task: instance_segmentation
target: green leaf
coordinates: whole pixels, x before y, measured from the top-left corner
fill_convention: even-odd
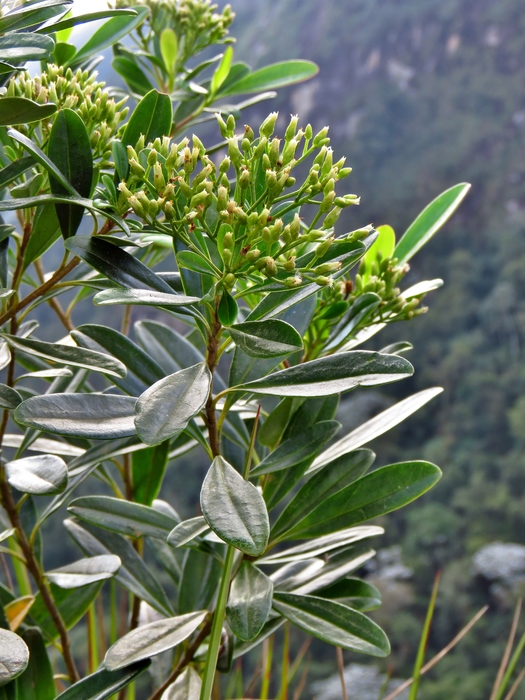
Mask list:
[[[249,473],[253,477],[286,469],[300,463],[309,458],[313,459],[326,443],[330,441],[341,428],[341,424],[336,421],[320,421],[303,432],[294,435],[283,442]]]
[[[9,410],[14,409],[22,402],[22,398],[18,392],[12,388],[4,384],[0,384],[0,408]]]
[[[130,88],[133,91],[140,95],[144,95],[154,88],[150,81],[135,60],[127,56],[116,56],[112,62],[112,66],[116,73],[122,77]]]
[[[35,165],[35,162],[31,156],[26,156],[17,160],[0,170],[0,190],[9,184]]]
[[[264,421],[258,431],[257,438],[258,443],[267,447],[273,450],[280,442],[291,417],[294,406],[294,399],[290,398],[284,398],[273,410]]]
[[[58,33],[78,26],[82,24],[103,19],[128,15],[137,16],[136,10],[131,8],[119,8],[117,9],[111,9],[69,17],[39,30],[40,33],[54,32]],[[66,39],[61,38],[61,41],[65,41]]]
[[[0,628],[0,687],[5,685],[22,674],[28,665],[29,659],[29,650],[26,644],[19,635],[7,630]]]
[[[182,547],[190,543],[201,535],[210,531],[208,524],[203,516],[196,516],[196,517],[183,521],[176,526],[170,533],[166,541],[174,548]]]
[[[271,319],[264,321],[250,321],[233,325],[228,329],[235,343],[243,352],[252,357],[267,358],[286,356],[303,348],[302,338],[295,328],[284,321],[276,319]]]
[[[47,454],[23,458],[8,462],[5,466],[8,483],[22,493],[29,493],[35,495],[50,495],[63,492],[68,482],[68,473],[67,464],[58,456]]]
[[[150,445],[158,444],[176,436],[185,429],[190,419],[197,414],[204,408],[210,391],[211,381],[211,375],[205,363],[201,363],[175,373],[157,382],[143,393],[137,400],[135,424],[139,435],[142,441]]]
[[[470,188],[470,183],[460,183],[443,192],[424,209],[405,232],[395,248],[394,257],[398,259],[399,264],[403,264],[409,261],[418,250],[425,245],[453,214],[465,197]]]
[[[200,303],[200,298],[171,293],[171,294],[143,289],[108,289],[97,293],[93,299],[94,303],[100,306],[120,304],[142,305],[160,307],[178,307]]]
[[[210,553],[191,549],[186,551],[178,593],[178,613],[183,614],[197,610],[209,609],[213,607],[220,582],[222,571],[222,566],[220,561]]]
[[[144,671],[149,667],[150,662],[145,660],[127,667],[121,670],[111,672],[104,669],[97,671],[71,686],[65,691],[57,697],[57,700],[105,700],[112,697],[128,685]]]
[[[375,439],[403,421],[443,391],[441,387],[434,387],[419,392],[397,403],[355,429],[332,445],[315,459],[307,473],[313,473],[328,463],[353,451]]]
[[[308,362],[279,371],[257,380],[233,387],[232,390],[241,390],[269,395],[306,397],[319,396],[326,396],[350,390],[358,386],[370,386],[389,383],[411,376],[413,369],[412,365],[403,358],[370,351],[356,351],[338,354]]]
[[[207,275],[213,275],[217,278],[217,273],[216,269],[211,262],[204,255],[195,253],[195,252],[188,250],[181,250],[176,256],[178,266],[181,267],[186,268],[197,273]]]
[[[263,629],[271,609],[273,593],[273,583],[264,573],[247,561],[243,561],[232,583],[227,605],[227,620],[234,634],[243,641],[249,641],[255,638]]]
[[[317,74],[319,69],[315,64],[309,61],[296,60],[294,61],[284,61],[266,66],[247,75],[231,85],[219,94],[222,96],[266,91],[272,90],[309,79]]]
[[[127,370],[121,362],[104,353],[58,343],[50,343],[33,339],[5,334],[1,334],[10,346],[25,353],[53,362],[70,366],[80,367],[86,369],[103,373],[111,376],[124,377]]]
[[[115,576],[115,580],[126,589],[146,602],[163,615],[168,616],[173,615],[173,609],[167,596],[157,579],[130,543],[125,537],[106,530],[101,530],[89,524],[80,525],[75,519],[64,520],[64,525],[70,534],[86,555],[94,556],[105,554],[115,554],[121,561],[121,566]]]
[[[89,136],[83,119],[71,109],[61,109],[55,120],[49,137],[47,151],[50,158],[78,194],[82,197],[89,198],[91,193],[93,178],[93,159]],[[66,239],[74,235],[79,227],[84,213],[81,207],[68,204],[55,204],[56,210],[63,237]],[[66,188],[50,174],[50,186],[52,194],[61,196],[70,193],[70,189]]]
[[[315,637],[341,648],[378,657],[386,657],[390,652],[390,645],[386,636],[379,626],[360,613],[334,601],[326,600],[313,596],[306,596],[275,592],[273,605],[276,610],[296,626]]]
[[[168,462],[169,450],[169,441],[160,444],[150,448],[136,452],[132,456],[132,473],[133,495],[135,502],[150,506],[158,495],[160,490]]]
[[[328,534],[363,522],[395,510],[416,499],[437,483],[441,476],[439,468],[428,462],[418,461],[393,464],[377,470],[363,477],[331,496],[311,511],[309,515],[285,533],[287,538],[308,538]]]
[[[309,515],[309,513],[324,502],[332,495],[360,478],[370,467],[374,463],[375,455],[370,449],[360,449],[336,458],[321,469],[302,487],[284,509],[272,529],[272,538],[289,529]]]
[[[212,95],[215,95],[228,77],[232,65],[233,55],[233,49],[230,45],[224,53],[221,60],[214,73],[211,80],[210,91]]]
[[[366,581],[356,578],[349,577],[318,591],[318,596],[324,598],[330,599],[357,610],[361,612],[366,612],[375,609],[381,605],[382,599],[381,592],[373,585]]]
[[[182,615],[152,622],[131,631],[118,640],[107,652],[104,661],[104,665],[107,670],[113,671],[127,666],[133,663],[153,656],[175,647],[189,637],[202,623],[206,617],[207,611],[198,611]]]
[[[402,296],[406,299],[411,299],[415,297],[420,297],[443,286],[443,280],[438,278],[431,280],[425,280],[415,284],[408,288],[402,292]]]
[[[118,556],[107,554],[82,559],[62,567],[46,572],[45,576],[50,582],[63,589],[75,589],[100,581],[106,580],[113,577],[121,566],[121,562]]]
[[[201,493],[201,506],[202,512],[210,528],[224,541],[251,556],[260,556],[266,548],[269,534],[269,524],[268,515],[264,501],[260,493],[253,484],[247,481],[228,463],[219,455],[214,460],[203,482]]]
[[[68,506],[68,511],[80,519],[99,527],[136,538],[146,536],[165,539],[179,522],[166,514],[152,507],[108,496],[86,496],[75,500]]]
[[[122,142],[125,146],[130,145],[134,147],[141,135],[144,135],[145,145],[153,141],[158,137],[162,137],[170,134],[173,115],[172,110],[172,103],[169,95],[160,93],[156,90],[152,90],[145,95],[135,108],[127,124],[122,138]]]
[[[70,65],[78,65],[85,62],[92,57],[96,55],[105,48],[117,43],[121,39],[125,37],[145,20],[149,12],[148,7],[137,7],[132,9],[137,13],[132,16],[120,16],[114,17],[102,25],[78,51],[70,62]]]
[[[192,666],[188,666],[175,681],[175,682],[168,687],[162,696],[162,700],[199,700],[202,686],[202,682],[200,676]]]
[[[0,100],[0,126],[6,126],[31,123],[46,119],[56,112],[57,108],[55,104],[50,103],[41,105],[29,99],[21,97],[5,97]]]
[[[99,593],[102,586],[102,581],[90,585],[84,586],[79,589],[63,589],[51,583],[50,588],[51,593],[67,629],[74,627],[84,615]],[[48,610],[42,600],[39,592],[31,609],[31,617],[38,625],[48,640],[58,639],[59,635]]]
[[[360,273],[365,281],[368,280],[371,274],[371,267],[373,262],[376,261],[379,252],[382,260],[393,257],[396,244],[396,238],[394,229],[388,225],[383,225],[376,228],[379,234],[367,251],[361,262]]]
[[[37,61],[45,60],[50,57],[54,47],[54,42],[50,37],[38,35],[32,32],[25,33],[19,32],[10,32],[0,37],[0,61],[4,62]]]
[[[174,73],[178,52],[178,40],[175,31],[169,27],[167,27],[162,30],[159,43],[161,55],[163,60],[166,71],[171,77]]]
[[[18,697],[24,700],[53,700],[56,696],[56,688],[51,664],[47,654],[45,641],[40,630],[34,627],[29,627],[24,630],[21,635],[29,650],[29,665],[23,673],[17,680]]]
[[[372,292],[366,292],[357,297],[341,320],[337,323],[331,332],[329,340],[324,347],[325,351],[331,350],[338,347],[344,341],[349,337],[356,327],[360,324],[378,308],[381,302],[381,298],[376,294]],[[341,350],[345,350],[345,345]]]
[[[27,3],[24,5],[16,7],[5,13],[0,21],[0,33],[4,33],[8,31],[18,31],[41,24],[59,14],[64,14],[69,8],[71,4],[70,0],[44,0],[40,2]]]
[[[15,420],[25,425],[55,434],[96,439],[110,439],[135,435],[134,410],[136,398],[105,394],[79,394],[65,393],[31,397],[19,405],[15,413]]]
[[[222,325],[229,327],[234,323],[238,314],[238,305],[236,301],[230,293],[224,290],[221,297],[218,308],[218,317]]]
[[[50,203],[39,208],[35,217],[29,242],[24,252],[24,270],[33,262],[42,256],[60,236],[60,225],[57,217],[55,205]]]

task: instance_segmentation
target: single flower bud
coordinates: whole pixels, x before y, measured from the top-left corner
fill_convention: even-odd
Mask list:
[[[250,262],[254,262],[260,257],[261,253],[262,252],[258,249],[252,249],[247,252],[246,257],[246,261]]]
[[[266,262],[265,271],[264,269],[265,274],[269,277],[272,277],[276,275],[278,271],[277,266],[274,259],[270,257]]]
[[[321,258],[327,253],[331,246],[335,238],[331,237],[321,242],[316,248],[315,253],[315,258]]]
[[[317,148],[325,145],[329,140],[329,138],[327,142],[327,135],[329,130],[329,126],[324,126],[315,136],[313,140],[313,146]]]
[[[247,169],[243,169],[240,176],[238,180],[239,187],[242,189],[245,189],[249,187],[251,183],[251,174],[249,170]]]
[[[284,270],[289,271],[293,271],[295,268],[295,256],[291,256],[291,257],[287,259],[285,263],[283,265]]]
[[[337,221],[342,211],[340,207],[334,206],[332,210],[328,213],[324,220],[323,224],[323,228],[328,229],[333,227]]]
[[[233,248],[234,242],[232,233],[228,231],[229,232],[226,232],[223,238],[223,247],[229,249]]]
[[[233,255],[231,250],[227,249],[224,249],[221,256],[226,267],[229,267],[231,263]]]
[[[321,286],[332,287],[334,283],[333,279],[330,277],[323,276],[319,276],[314,280],[317,284]]]
[[[155,149],[151,149],[147,157],[147,162],[150,167],[153,167],[157,161],[157,152]]]
[[[292,140],[295,136],[299,119],[298,115],[292,115],[289,124],[286,129],[284,138],[286,142]]]
[[[222,175],[226,173],[229,169],[231,164],[231,162],[230,158],[226,157],[224,158],[223,158],[219,166],[219,171],[220,175]]]
[[[250,143],[253,142],[254,138],[254,132],[252,128],[248,125],[245,125],[244,138],[248,139]]]
[[[228,139],[228,154],[231,161],[236,169],[239,169],[243,163],[243,158],[238,145],[238,140],[236,136]]]
[[[164,211],[166,219],[170,221],[176,218],[176,214],[173,203],[171,201],[167,201],[164,207]]]
[[[272,112],[263,122],[260,127],[259,131],[261,136],[265,136],[269,139],[273,133],[278,116],[278,112]]]
[[[314,268],[313,272],[318,275],[324,275],[332,273],[337,271],[341,268],[342,264],[340,261],[335,261],[331,262],[328,262],[320,265]]]
[[[335,190],[326,195],[324,198],[319,207],[319,213],[327,213],[331,208],[335,198]]]
[[[162,194],[166,186],[165,178],[164,177],[161,164],[157,162],[153,165],[154,171],[154,185],[157,193]]]
[[[279,160],[280,150],[280,140],[276,137],[270,142],[269,157],[272,167],[276,166]]]
[[[284,166],[289,163],[294,159],[296,148],[297,150],[298,143],[296,139],[292,139],[285,144],[283,151],[281,160]]]
[[[302,279],[300,275],[294,275],[296,276],[286,278],[284,281],[284,285],[289,288],[293,288],[298,286],[302,284]]]
[[[226,289],[231,290],[233,287],[235,283],[236,279],[235,275],[231,273],[228,273],[223,279],[223,283]]]
[[[220,211],[226,208],[228,200],[228,189],[222,186],[219,186],[217,192],[217,210]]]
[[[268,143],[268,139],[264,136],[260,137],[257,145],[254,150],[253,155],[253,159],[257,160],[262,157],[265,152]]]
[[[223,138],[227,138],[231,135],[227,127],[227,125],[220,113],[216,113],[215,116],[216,119],[219,127],[220,132],[223,137]]]

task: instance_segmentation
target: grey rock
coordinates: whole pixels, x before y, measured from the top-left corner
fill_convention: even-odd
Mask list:
[[[381,673],[376,666],[353,663],[345,667],[344,672],[345,683],[348,697],[360,700],[377,700],[382,689],[385,696],[392,692],[404,682],[398,679],[389,679],[385,688],[386,675]],[[315,700],[340,700],[342,696],[341,682],[339,674],[335,674],[324,680],[315,682],[310,687]],[[397,700],[408,700],[408,689],[397,695]]]

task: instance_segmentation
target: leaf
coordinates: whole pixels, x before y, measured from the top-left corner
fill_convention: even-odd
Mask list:
[[[160,34],[160,40],[159,42],[161,55],[167,72],[171,77],[174,73],[178,52],[178,40],[175,31],[169,27],[165,27]]]
[[[28,666],[21,676],[17,678],[17,687],[19,698],[26,700],[53,700],[56,696],[56,688],[51,664],[47,654],[45,642],[42,634],[40,630],[34,627],[29,627],[24,630],[21,635],[28,647],[30,656]]]
[[[258,443],[267,447],[273,450],[280,442],[291,417],[294,404],[294,399],[290,398],[285,398],[275,407],[264,421],[258,431],[257,438]]]
[[[165,539],[177,524],[177,520],[170,517],[166,514],[152,507],[108,496],[88,496],[75,499],[68,507],[68,511],[80,519],[99,527],[136,538],[146,536]]]
[[[102,586],[102,581],[75,589],[63,589],[50,583],[50,591],[67,629],[74,627],[85,614],[99,593]],[[31,610],[31,617],[38,625],[48,640],[52,641],[59,638],[59,634],[53,622],[49,612],[38,592]]]
[[[120,39],[125,37],[135,28],[141,24],[149,13],[149,9],[145,7],[138,7],[134,8],[136,14],[132,16],[118,16],[112,18],[95,31],[87,42],[78,50],[76,54],[70,62],[70,65],[78,65],[85,62],[93,56],[97,54],[105,48],[117,43]]]
[[[331,446],[315,459],[307,473],[313,473],[333,460],[351,452],[375,439],[403,421],[443,391],[441,387],[434,387],[419,392],[395,404],[349,433]]]
[[[170,294],[157,291],[151,291],[144,289],[108,289],[97,293],[93,299],[94,303],[100,306],[120,304],[142,305],[160,307],[180,307],[200,303],[200,299],[196,297],[191,297],[173,293]]]
[[[233,47],[228,46],[222,57],[222,58],[213,75],[211,80],[210,91],[212,95],[215,95],[228,77],[232,65],[233,55]]]
[[[173,116],[171,99],[169,95],[160,93],[155,90],[150,90],[141,100],[133,111],[131,117],[126,126],[122,139],[124,146],[130,145],[134,147],[141,135],[144,135],[144,140],[146,145],[154,140],[170,134]]]
[[[137,14],[136,10],[131,8],[120,8],[116,9],[108,9],[81,15],[75,15],[59,21],[48,27],[44,27],[38,31],[44,33],[48,31],[59,32],[63,32],[66,30],[71,29],[85,23],[113,17],[128,15],[132,16],[136,16]],[[60,39],[63,41],[66,39]]]
[[[173,290],[169,285],[145,265],[120,247],[100,238],[86,235],[77,235],[68,240],[65,245],[69,251],[81,258],[96,270],[121,287],[135,289],[156,290],[163,293],[173,295]]]
[[[153,447],[136,452],[132,456],[132,473],[133,495],[135,502],[150,506],[158,495],[161,487],[165,472],[169,459],[169,440]]]
[[[122,377],[126,376],[126,368],[121,362],[104,353],[59,343],[50,343],[29,338],[24,338],[7,334],[1,334],[11,347],[34,356],[53,362],[70,366],[75,366],[113,376]]]
[[[379,252],[382,260],[393,257],[396,244],[396,238],[394,229],[388,225],[383,225],[376,228],[379,235],[368,249],[361,262],[360,273],[365,281],[369,279],[371,275],[371,269],[372,263],[376,261]]]
[[[160,700],[199,700],[202,686],[202,682],[197,672],[192,666],[188,666],[181,674],[174,683],[169,686],[164,692]]]
[[[204,255],[188,250],[181,250],[176,256],[178,268],[183,267],[195,272],[206,275],[212,275],[217,276],[217,272],[211,262]]]
[[[229,463],[219,456],[214,459],[203,483],[201,493],[201,507],[203,515],[211,529],[224,541],[251,556],[260,556],[266,548],[269,534],[269,524],[268,515],[264,501],[260,493],[252,483],[246,481]]]
[[[146,658],[149,658],[172,648],[176,646],[189,637],[200,625],[206,617],[207,611],[198,611],[182,615],[152,622],[142,626],[126,634],[110,647],[104,659],[104,666],[107,670],[114,671]]]
[[[330,334],[329,342],[324,347],[325,352],[338,347],[353,331],[360,324],[378,308],[381,302],[381,298],[376,294],[372,292],[368,292],[362,294],[355,300],[341,320],[335,326]]]
[[[55,104],[49,103],[42,105],[24,97],[5,97],[0,100],[0,126],[6,126],[32,123],[46,119],[56,112],[57,108]]]
[[[296,434],[283,442],[250,472],[250,476],[254,477],[290,468],[309,458],[313,459],[326,443],[330,441],[341,428],[341,424],[336,421],[320,421],[303,433]]]
[[[380,591],[374,586],[368,582],[357,578],[353,578],[349,577],[318,591],[319,597],[330,599],[357,610],[364,612],[372,610],[380,606],[382,601],[382,596]]]
[[[112,697],[122,689],[128,685],[138,676],[149,667],[150,661],[143,661],[129,666],[121,670],[111,672],[104,669],[99,670],[76,683],[58,696],[56,700],[105,700]]]
[[[270,319],[265,321],[250,321],[233,325],[229,329],[230,334],[237,347],[250,356],[261,358],[270,358],[288,355],[303,348],[302,338],[294,327],[284,321],[276,319]]]
[[[12,680],[20,675],[27,667],[29,660],[29,649],[21,637],[10,631],[0,628],[0,686],[4,686]]]
[[[49,58],[54,48],[54,42],[50,37],[38,35],[32,32],[25,33],[19,32],[9,32],[0,37],[0,61],[4,62],[37,61],[45,60]]]
[[[14,409],[22,402],[22,398],[18,392],[14,389],[4,384],[0,384],[0,408],[9,410]]]
[[[211,553],[188,549],[185,554],[178,594],[178,613],[183,614],[197,610],[210,609],[214,603],[221,578],[222,570],[221,562]]]
[[[134,422],[134,410],[136,398],[104,394],[76,394],[66,393],[32,397],[20,404],[15,413],[15,420],[25,425],[56,434],[95,439],[108,439],[131,436],[136,434]]]
[[[18,178],[24,173],[35,165],[35,162],[31,156],[26,156],[11,163],[0,170],[0,190]]]
[[[23,596],[10,602],[4,606],[4,612],[9,624],[11,632],[15,632],[26,617],[30,609],[34,602],[34,596],[30,595]]]
[[[431,488],[441,478],[441,470],[429,462],[419,461],[399,463],[383,467],[363,477],[331,496],[313,510],[296,525],[285,533],[287,538],[298,538],[302,539],[324,535],[355,525],[395,510],[414,500]]]
[[[50,582],[63,589],[76,589],[96,582],[105,580],[113,577],[121,566],[121,562],[118,556],[109,554],[90,557],[79,560],[71,564],[46,572],[45,576]]]
[[[401,357],[386,355],[370,351],[353,351],[355,352],[342,353],[307,362],[278,371],[266,377],[234,387],[230,390],[241,390],[269,395],[306,397],[317,396],[327,396],[349,390],[359,386],[370,386],[389,383],[408,377],[413,373],[413,367],[408,361]]]
[[[134,91],[140,95],[144,95],[154,88],[147,76],[142,70],[135,60],[127,56],[116,56],[112,62],[112,66],[116,73],[122,77],[133,92]]]
[[[203,409],[207,401],[211,385],[211,375],[205,363],[201,363],[175,373],[157,382],[143,393],[137,400],[135,424],[141,440],[147,444],[154,445],[176,436],[185,429],[190,419]]]
[[[422,281],[413,285],[407,289],[402,292],[402,296],[406,299],[410,299],[419,296],[423,295],[440,288],[443,284],[443,279],[437,279]]]
[[[4,33],[8,31],[18,31],[41,24],[59,14],[64,14],[69,8],[71,4],[69,0],[44,0],[41,2],[32,2],[22,6],[16,7],[5,13],[0,21],[0,33]]]
[[[243,561],[232,583],[226,609],[228,622],[234,634],[243,641],[249,641],[255,638],[263,629],[271,609],[273,592],[273,583],[264,573],[247,561]]]
[[[466,196],[470,188],[470,183],[460,183],[444,191],[423,210],[405,232],[395,248],[394,257],[398,259],[399,264],[403,264],[409,261],[418,250],[423,247],[452,215]]]
[[[66,488],[68,481],[68,473],[67,464],[58,456],[48,454],[23,458],[6,463],[5,468],[8,481],[11,486],[21,492],[36,495],[50,495],[62,492]]]
[[[115,580],[126,589],[146,602],[163,615],[171,616],[173,612],[169,599],[157,579],[127,539],[120,535],[104,530],[100,530],[89,524],[79,524],[75,519],[68,519],[63,522],[69,533],[85,554],[92,556],[104,554],[115,554],[121,561],[121,566],[115,576]]]
[[[57,216],[54,204],[48,203],[38,209],[34,221],[29,242],[24,252],[24,269],[27,269],[30,264],[43,255],[60,236],[60,225]]]
[[[170,533],[166,541],[174,548],[183,547],[194,540],[201,535],[210,531],[208,524],[203,516],[196,516],[196,517],[183,521],[176,526]]]
[[[315,64],[309,61],[297,60],[293,61],[284,61],[266,66],[243,77],[235,83],[228,85],[227,89],[219,93],[222,96],[266,91],[272,90],[309,79],[317,74],[319,69]]]
[[[221,297],[218,308],[218,317],[221,324],[228,327],[234,323],[238,315],[238,305],[236,301],[230,293],[224,290]]]
[[[313,596],[305,596],[288,593],[279,593],[275,592],[273,605],[276,610],[296,626],[315,637],[341,648],[378,657],[386,657],[390,652],[390,645],[386,636],[379,626],[360,613],[334,601],[326,600]]]

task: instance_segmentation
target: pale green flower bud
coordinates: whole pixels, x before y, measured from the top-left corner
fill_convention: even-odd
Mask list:
[[[138,155],[134,148],[130,145],[128,145],[126,151],[127,151],[128,161],[132,159],[132,158],[138,161]]]
[[[334,283],[333,279],[331,277],[319,276],[314,280],[317,284],[321,286],[332,287]]]
[[[272,112],[263,122],[260,127],[259,131],[261,136],[265,136],[269,139],[273,133],[278,116],[278,112]]]
[[[323,189],[323,194],[326,196],[330,194],[335,188],[335,181],[334,179],[330,179],[325,185]]]
[[[233,248],[234,242],[233,235],[230,231],[226,232],[223,238],[223,247],[229,249]]]
[[[315,257],[319,258],[323,257],[329,250],[335,238],[331,237],[321,242],[317,247],[315,251]]]
[[[268,143],[268,139],[265,136],[259,137],[259,141],[253,153],[253,158],[256,160],[262,157],[265,152]]]
[[[216,113],[215,116],[216,119],[219,127],[220,132],[223,138],[227,138],[231,135],[229,131],[226,123],[222,117],[220,113]]]
[[[293,271],[295,268],[295,256],[291,256],[291,257],[287,259],[285,263],[283,265],[284,270],[289,271]]]
[[[227,128],[229,132],[233,135],[234,131],[235,131],[236,123],[234,116],[230,114],[227,119]]]
[[[144,149],[145,145],[145,138],[144,134],[141,134],[136,144],[137,153]]]
[[[326,157],[328,150],[327,146],[323,146],[320,150],[316,157],[315,157],[313,162],[313,166],[318,166],[319,168],[320,169]]]
[[[239,169],[243,163],[243,158],[238,145],[238,139],[235,135],[234,137],[228,139],[228,154],[231,161],[236,169]]]
[[[179,177],[178,180],[179,186],[182,192],[187,199],[191,199],[193,195],[193,190],[187,182],[181,177]]]
[[[319,207],[319,213],[327,213],[331,208],[335,198],[335,190],[326,195],[324,198]]]
[[[313,140],[313,146],[317,148],[324,146],[330,141],[326,138],[329,130],[329,126],[324,126],[315,136]]]
[[[149,202],[148,209],[148,213],[152,218],[156,216],[158,212],[159,208],[159,206],[157,200],[150,200]]]
[[[206,202],[209,197],[208,191],[203,190],[192,197],[190,203],[190,208],[195,208],[206,203]]]
[[[270,257],[266,262],[264,273],[269,277],[272,277],[276,275],[278,271],[277,266],[274,259]]]
[[[292,115],[289,124],[286,129],[284,138],[286,142],[287,142],[294,138],[296,133],[299,119],[298,115]]]
[[[228,191],[224,186],[219,186],[217,193],[217,210],[220,211],[226,208],[228,200]]]
[[[282,155],[282,162],[284,166],[293,160],[298,144],[297,140],[294,138],[285,144]]]
[[[192,141],[194,148],[198,148],[199,155],[204,154],[206,150],[204,145],[200,139],[194,134],[192,134]]]
[[[276,166],[279,160],[280,150],[280,140],[275,136],[270,143],[269,155],[269,159],[272,167]]]
[[[268,227],[264,227],[262,233],[262,237],[264,242],[268,244],[272,244],[272,237],[270,229]]]
[[[262,252],[258,249],[253,249],[249,251],[248,251],[246,255],[246,261],[252,263],[250,262],[254,262],[260,257],[261,253]]]
[[[324,220],[323,224],[323,228],[327,229],[333,227],[337,221],[342,211],[340,207],[335,206],[327,215]]]
[[[236,279],[235,275],[231,273],[228,273],[223,279],[223,283],[225,287],[230,291],[233,287],[235,283]]]
[[[324,275],[332,273],[337,271],[341,268],[342,264],[340,261],[336,261],[332,262],[328,262],[320,265],[313,269],[313,273],[320,275]]]
[[[268,170],[272,168],[272,164],[270,159],[266,152],[264,153],[262,157],[262,165],[264,170]]]
[[[173,203],[171,201],[167,201],[164,207],[164,211],[166,219],[170,221],[176,218],[176,214]]]
[[[247,216],[242,207],[237,206],[234,210],[234,214],[238,221],[243,224],[246,224],[247,220]]]
[[[129,199],[132,195],[131,191],[127,188],[126,184],[123,181],[119,183],[118,188],[125,198]]]
[[[159,194],[163,193],[166,186],[166,182],[163,174],[162,167],[160,163],[156,162],[153,167],[154,169],[154,185],[156,190]]]
[[[170,150],[165,162],[165,166],[168,172],[175,168],[178,158],[178,154],[177,145],[173,144]]]
[[[224,157],[219,166],[219,171],[220,175],[222,175],[226,173],[229,169],[231,164],[231,162],[230,158],[226,157]]]
[[[302,281],[302,279],[300,275],[294,275],[296,276],[286,278],[284,281],[284,285],[289,288],[293,288],[301,285]]]
[[[135,195],[131,195],[128,200],[128,204],[133,210],[136,215],[142,218],[146,218],[146,213],[143,207]]]
[[[145,174],[145,170],[142,165],[141,165],[133,158],[131,158],[129,162],[131,171],[135,176],[140,177],[142,178]]]
[[[244,153],[245,153],[249,150],[251,146],[251,142],[247,138],[243,138],[241,142],[241,147]]]
[[[265,226],[270,216],[270,211],[266,208],[264,208],[258,217],[258,224],[261,226]]]
[[[301,229],[301,226],[299,214],[296,213],[293,220],[290,225],[290,234],[293,241],[297,240]]]
[[[222,252],[222,258],[224,263],[226,267],[229,267],[231,263],[233,255],[231,250],[225,248]]]
[[[250,186],[251,182],[251,174],[249,170],[247,169],[243,169],[240,176],[238,180],[239,185],[241,189],[245,189]]]

